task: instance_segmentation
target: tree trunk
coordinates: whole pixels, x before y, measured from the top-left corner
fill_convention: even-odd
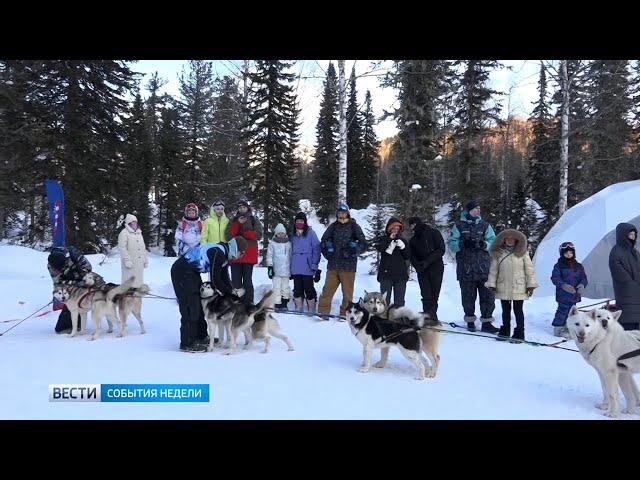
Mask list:
[[[558,209],[559,217],[563,215],[567,208],[568,186],[568,178],[569,162],[568,158],[569,128],[569,81],[567,69],[567,60],[561,60],[561,68],[560,79],[562,94],[561,134],[560,147],[561,151],[560,166],[560,175],[559,198]]]
[[[345,77],[345,71],[344,60],[338,60],[339,72],[339,98],[340,120],[340,129],[339,133],[340,137],[339,150],[339,171],[338,198],[340,202],[347,202],[347,136],[346,113],[346,100]]]

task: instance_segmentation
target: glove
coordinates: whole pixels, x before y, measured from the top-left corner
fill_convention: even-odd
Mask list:
[[[573,294],[577,293],[576,292],[576,289],[572,286],[568,284],[562,284],[561,288],[566,292]]]
[[[403,250],[405,248],[405,244],[404,241],[400,240],[395,240],[396,246],[401,250]]]
[[[133,263],[130,261],[125,261],[125,267],[129,269],[133,268]]]
[[[332,241],[328,241],[326,244],[326,249],[328,254],[333,254],[335,250],[334,246]]]
[[[585,287],[583,284],[578,284],[577,288],[576,286],[577,293],[581,295],[584,293]]]
[[[357,250],[358,242],[354,240],[350,240],[348,244],[349,248],[354,252],[358,251]]]
[[[485,241],[483,240],[479,240],[477,243],[477,248],[480,249],[486,249],[487,245]]]
[[[274,271],[273,266],[268,266],[267,271],[268,269],[268,278],[271,279],[274,277]]]
[[[239,288],[237,289],[233,289],[232,294],[237,296],[238,297],[243,297],[245,293],[245,289],[243,288]]]
[[[488,287],[488,289],[494,293],[496,293],[496,287]]]
[[[393,251],[397,245],[396,241],[395,240],[390,242],[388,247],[386,248],[385,252],[390,255],[394,252]],[[351,241],[349,245],[351,248]]]
[[[468,239],[467,239],[463,241],[463,245],[465,249],[471,249],[475,247],[474,242]]]
[[[314,278],[314,283],[318,283],[320,281],[321,277],[321,270],[319,269],[315,271]]]
[[[528,297],[530,297],[532,296],[534,292],[534,288],[533,287],[529,287],[527,288],[526,289],[526,293]]]

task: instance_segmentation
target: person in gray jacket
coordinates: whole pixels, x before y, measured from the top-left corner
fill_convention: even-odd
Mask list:
[[[619,321],[625,330],[640,330],[640,254],[636,248],[638,229],[631,223],[619,223],[616,228],[616,245],[612,248],[609,258],[609,266],[613,282],[616,303],[623,311]]]

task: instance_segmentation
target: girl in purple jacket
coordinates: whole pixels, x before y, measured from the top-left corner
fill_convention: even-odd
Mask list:
[[[313,230],[308,224],[305,212],[299,212],[295,218],[293,230],[291,237],[291,276],[294,281],[294,300],[297,311],[303,311],[304,299],[306,298],[309,312],[315,312],[317,295],[313,283],[319,281],[321,272],[318,268],[320,260],[320,243],[317,236]]]
[[[586,273],[582,265],[575,259],[575,248],[572,242],[563,242],[559,248],[560,258],[554,266],[551,279],[556,288],[556,299],[558,307],[552,324],[554,328],[554,335],[559,337],[570,338],[568,330],[566,326],[567,317],[571,307],[581,301],[581,295],[588,283]]]

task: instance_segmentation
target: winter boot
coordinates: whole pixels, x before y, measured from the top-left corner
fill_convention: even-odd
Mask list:
[[[566,326],[554,326],[554,336],[561,337],[568,339],[572,339]]]
[[[467,323],[467,327],[468,331],[473,332],[477,331],[476,330],[475,323],[476,318],[475,315],[471,316],[467,316],[465,315],[463,320]]]
[[[207,352],[207,345],[201,343],[195,342],[192,345],[188,346],[180,346],[180,351],[192,353],[196,353]]]
[[[297,298],[294,298],[295,310],[295,311],[302,312],[303,310],[303,305],[304,299],[301,297]]]
[[[280,303],[280,308],[283,310],[288,310],[288,304],[290,299],[286,298],[282,298],[281,305]]]
[[[310,299],[312,300],[307,300],[307,304],[309,313],[316,313],[316,299]],[[312,318],[317,321],[328,321],[330,317],[323,317],[316,315],[315,314]]]
[[[515,327],[514,330],[513,334],[511,338],[513,340],[517,340],[515,341],[517,342],[511,342],[514,343],[520,343],[518,341],[523,341],[525,340],[524,331],[524,327]]]
[[[499,330],[498,333],[496,340],[501,341],[505,341],[509,340],[510,336],[510,326],[502,325]]]
[[[492,325],[491,320],[492,322],[493,318],[483,318],[481,317],[482,324],[481,328],[481,332],[493,334],[499,333],[499,329]]]

